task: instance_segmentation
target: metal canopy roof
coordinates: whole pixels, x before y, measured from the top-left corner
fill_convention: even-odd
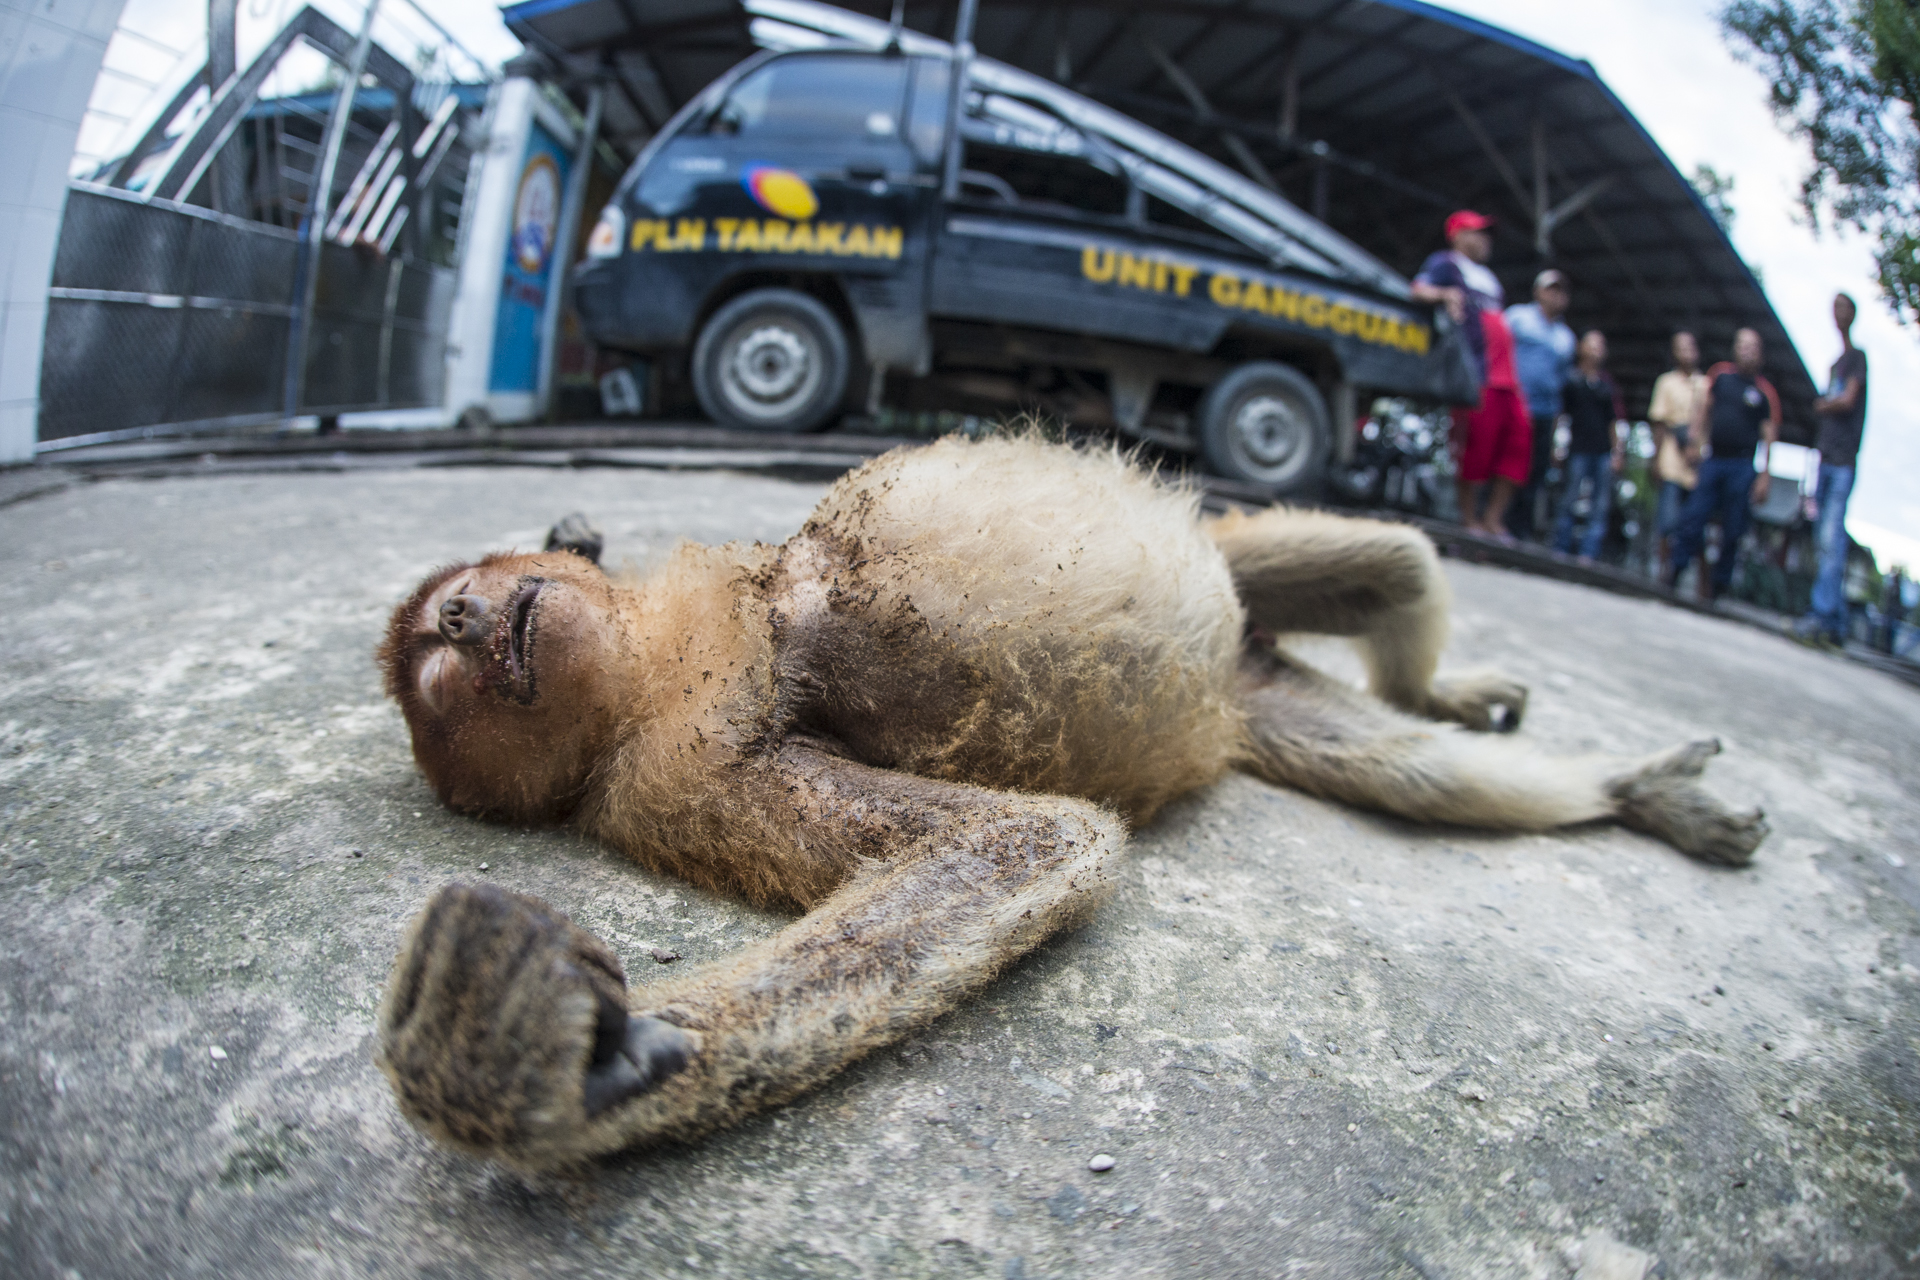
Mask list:
[[[1757,282],[1688,183],[1589,65],[1479,21],[1410,0],[982,0],[975,41],[981,54],[1050,79],[1162,130],[1281,193],[1399,272],[1410,276],[1441,239],[1440,223],[1452,208],[1473,207],[1498,217],[1493,265],[1514,301],[1527,298],[1535,271],[1554,264],[1573,278],[1575,327],[1603,329],[1631,412],[1642,413],[1676,327],[1695,330],[1707,361],[1727,358],[1735,328],[1754,326],[1767,342],[1767,372],[1782,393],[1787,440],[1810,442],[1815,385]],[[610,74],[608,125],[615,146],[629,156],[677,108],[756,47],[751,24],[773,22],[784,0],[532,0],[503,10],[508,27],[566,79]],[[952,32],[957,0],[907,0],[906,27],[941,39]],[[885,20],[891,0],[849,0],[838,7]]]

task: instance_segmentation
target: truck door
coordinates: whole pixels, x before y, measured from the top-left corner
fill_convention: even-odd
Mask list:
[[[640,253],[700,255],[701,268],[682,272],[704,295],[722,279],[747,271],[818,272],[840,278],[862,332],[854,336],[873,358],[884,360],[901,341],[897,320],[910,318],[913,331],[921,330],[927,211],[935,182],[924,173],[907,134],[907,99],[915,58],[862,52],[806,51],[776,56],[734,83],[716,109],[674,138],[650,164],[639,185],[629,248]]]
[[[941,208],[934,239],[931,310],[939,317],[1021,325],[1198,351],[1211,346],[1222,326],[1205,302],[1206,273],[1198,266],[1204,255],[1183,253],[1150,235],[1144,195],[1132,187],[1118,163],[1071,126],[1027,105],[1002,98],[975,104],[962,120],[963,160],[960,199]]]

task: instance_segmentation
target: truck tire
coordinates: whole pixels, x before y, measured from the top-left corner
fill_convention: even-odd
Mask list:
[[[791,289],[765,288],[744,293],[719,308],[703,326],[693,352],[692,374],[696,396],[707,416],[723,426],[759,431],[797,433],[820,429],[841,410],[850,366],[849,344],[837,317],[815,298]]]
[[[1205,394],[1199,408],[1200,440],[1205,461],[1217,475],[1265,487],[1282,496],[1311,494],[1319,489],[1325,474],[1332,439],[1326,403],[1311,379],[1289,365],[1264,361],[1246,363],[1230,371]]]

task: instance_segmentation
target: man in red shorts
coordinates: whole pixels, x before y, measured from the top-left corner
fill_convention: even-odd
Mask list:
[[[1450,214],[1444,227],[1449,248],[1430,255],[1412,282],[1411,294],[1418,301],[1444,305],[1453,321],[1461,327],[1482,373],[1481,403],[1473,410],[1453,409],[1452,442],[1458,466],[1458,495],[1461,518],[1469,531],[1511,541],[1503,518],[1516,489],[1527,482],[1531,461],[1532,427],[1515,368],[1514,342],[1503,315],[1504,290],[1486,264],[1491,254],[1491,218],[1469,209]]]

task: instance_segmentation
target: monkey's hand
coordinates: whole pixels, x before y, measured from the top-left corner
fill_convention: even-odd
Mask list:
[[[548,551],[557,550],[571,551],[598,565],[604,548],[604,537],[584,513],[575,512],[565,517],[550,529],[543,549]]]
[[[1717,738],[1689,743],[1648,759],[1632,772],[1612,780],[1606,788],[1616,804],[1616,819],[1626,826],[1654,835],[1694,858],[1721,865],[1745,866],[1770,830],[1761,810],[1731,811],[1695,783],[1708,761],[1723,749]]]
[[[1525,714],[1529,693],[1528,686],[1498,674],[1486,673],[1433,680],[1424,714],[1433,719],[1455,721],[1470,729],[1482,732],[1512,732],[1518,728]]]
[[[623,968],[606,946],[539,899],[494,888],[453,883],[434,896],[411,926],[393,971],[379,1020],[378,1062],[392,1082],[400,1109],[424,1132],[457,1149],[523,1166],[544,1168],[572,1163],[620,1144],[597,1122],[623,1102],[653,1090],[686,1067],[700,1052],[700,1035],[657,1017],[629,1017]]]

